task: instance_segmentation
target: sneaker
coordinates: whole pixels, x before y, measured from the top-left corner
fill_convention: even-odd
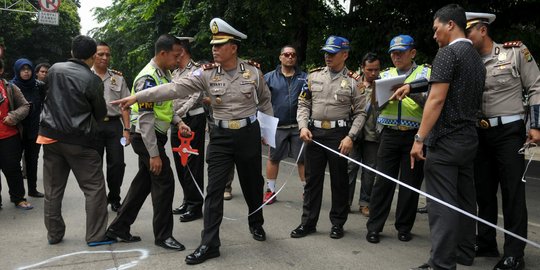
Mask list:
[[[269,190],[267,190],[264,195],[263,202],[263,203],[267,203],[267,205],[273,204],[276,201],[276,197],[275,197],[271,199],[270,199],[275,193]]]
[[[231,200],[232,198],[232,193],[229,191],[225,191],[224,194],[223,199],[226,200]]]

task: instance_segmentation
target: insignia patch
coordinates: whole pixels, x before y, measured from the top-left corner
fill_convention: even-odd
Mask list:
[[[522,51],[524,58],[527,62],[531,62],[533,59],[533,58],[529,50],[527,49],[529,48],[526,48],[522,50]]]
[[[202,65],[202,68],[205,70],[207,70],[215,68],[219,66],[219,64],[214,63],[211,63],[207,64]]]
[[[252,60],[248,60],[247,62],[249,62],[247,63],[253,66],[255,66],[255,67],[260,69],[260,64]]]
[[[510,42],[505,42],[503,45],[504,48],[518,47],[522,46],[523,43],[520,41],[508,41]]]
[[[155,81],[153,79],[149,78],[147,79],[146,79],[143,86],[143,90],[146,89],[154,87],[157,85]]]
[[[349,84],[347,80],[345,79],[344,78],[341,82],[341,88],[348,88]]]
[[[116,85],[117,83],[117,82],[115,77],[111,77],[111,85]]]
[[[305,83],[302,88],[301,93],[300,91],[299,97],[302,99],[311,99],[311,90],[310,92],[309,87],[310,83]]]
[[[354,72],[350,71],[349,71],[347,75],[352,78],[356,81],[359,81],[360,77],[360,75]]]
[[[507,58],[507,53],[505,52],[501,53],[498,55],[498,61],[505,61]]]
[[[251,74],[250,70],[246,70],[243,74],[243,76],[242,74],[243,78],[247,79],[250,78]]]
[[[112,73],[118,75],[119,76],[123,76],[123,73],[117,70],[111,69],[109,69]]]
[[[153,111],[154,105],[154,103],[152,102],[144,102],[142,103],[138,103],[139,109],[141,111]]]

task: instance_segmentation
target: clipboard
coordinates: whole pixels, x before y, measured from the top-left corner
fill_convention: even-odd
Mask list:
[[[387,104],[390,97],[394,94],[393,87],[396,85],[400,85],[404,83],[408,75],[402,75],[394,77],[374,80],[375,86],[374,85],[375,93],[375,100],[379,108],[381,108]]]

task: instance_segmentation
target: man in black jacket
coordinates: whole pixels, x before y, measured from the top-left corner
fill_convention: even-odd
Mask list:
[[[94,74],[90,69],[93,64],[93,56],[96,51],[96,42],[90,37],[79,35],[72,42],[72,58],[65,62],[55,64],[50,68],[48,76],[49,89],[47,98],[44,103],[41,119],[38,142],[44,145],[44,162],[43,177],[45,194],[44,213],[45,225],[48,231],[48,244],[56,244],[63,240],[65,227],[61,212],[62,199],[70,170],[72,170],[86,199],[86,241],[89,246],[93,246],[113,243],[105,235],[108,220],[107,211],[107,201],[104,178],[102,168],[102,160],[98,152],[99,146],[97,139],[97,121],[103,119],[106,115],[107,111],[103,93],[103,85],[99,77]]]

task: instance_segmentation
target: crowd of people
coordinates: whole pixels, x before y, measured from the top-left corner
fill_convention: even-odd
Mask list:
[[[329,238],[339,239],[345,236],[344,224],[352,211],[359,166],[339,155],[345,155],[418,190],[425,178],[426,192],[492,224],[497,224],[497,189],[501,187],[505,229],[527,238],[527,211],[525,201],[524,156],[517,152],[525,143],[540,143],[540,70],[524,43],[517,41],[500,44],[492,40],[490,25],[495,19],[495,14],[465,12],[460,6],[452,4],[439,9],[434,15],[432,27],[439,50],[432,65],[415,63],[416,50],[414,38],[406,33],[390,39],[388,53],[394,66],[381,71],[381,56],[371,52],[364,54],[358,73],[348,69],[345,63],[352,49],[346,37],[329,36],[321,49],[326,66],[304,72],[297,66],[297,52],[294,46],[286,45],[280,49],[278,67],[264,75],[257,63],[239,58],[240,42],[248,37],[218,17],[210,22],[213,63],[201,64],[192,59],[191,37],[160,36],[155,43],[154,56],[135,78],[131,92],[121,73],[109,68],[112,50],[107,44],[82,35],[75,37],[72,44],[72,58],[63,63],[34,65],[23,57],[14,63],[15,76],[12,81],[0,80],[0,165],[8,184],[11,202],[18,208],[28,210],[34,208],[24,197],[44,198],[44,218],[49,245],[58,244],[63,240],[65,229],[62,213],[62,200],[69,172],[73,171],[86,200],[86,241],[89,246],[141,241],[141,236],[132,235],[130,229],[148,195],[152,197],[154,241],[157,246],[174,250],[184,250],[185,246],[173,237],[173,215],[178,215],[182,223],[204,218],[200,244],[185,260],[187,264],[198,264],[220,255],[220,227],[223,217],[224,200],[231,199],[230,186],[236,169],[247,206],[249,230],[254,240],[265,241],[263,206],[276,202],[279,162],[289,157],[297,161],[299,179],[303,187],[303,205],[300,223],[289,235],[293,238],[303,238],[316,231],[321,207],[326,166],[330,171],[331,201]],[[419,194],[399,184],[395,222],[398,240],[410,242],[417,212],[428,213],[432,248],[429,261],[415,269],[456,269],[457,264],[472,265],[476,256],[501,257],[493,269],[524,269],[524,242],[506,234],[502,258],[497,243],[495,229],[429,199],[426,208],[418,208]],[[363,168],[357,210],[367,218],[366,242],[377,244],[389,215],[397,182]],[[274,147],[270,147],[266,164],[266,186],[262,171],[261,128],[256,113],[262,113],[279,118]],[[131,144],[138,157],[138,171],[122,201],[120,196],[125,170],[124,147]],[[165,149],[168,131],[177,175],[183,192],[181,206],[173,208],[174,173]],[[402,75],[404,82],[393,86],[390,100],[378,100],[376,81],[394,78]],[[43,194],[37,188],[37,162],[41,146],[43,150]],[[118,215],[108,224],[107,205]],[[184,160],[185,150],[199,152]],[[205,189],[204,164],[205,160],[208,166]],[[204,138],[207,131],[210,139],[206,149]],[[27,178],[27,194],[22,178]],[[103,162],[108,164],[105,178]],[[0,60],[0,75],[5,68]],[[187,149],[184,140],[192,143]]]

